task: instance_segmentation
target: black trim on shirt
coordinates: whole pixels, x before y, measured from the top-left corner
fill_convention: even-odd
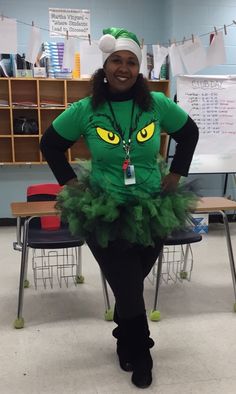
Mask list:
[[[71,179],[76,178],[76,174],[71,166],[68,161],[65,154],[66,150],[71,147],[74,143],[74,141],[70,141],[61,136],[57,133],[52,125],[45,131],[42,137],[40,143],[40,147],[41,151],[53,173],[59,184],[63,185]]]
[[[199,133],[198,128],[195,122],[189,117],[188,117],[187,121],[181,129],[170,135],[175,141],[177,143],[174,156],[171,163],[170,168],[170,172],[179,174],[183,176],[187,176],[195,149],[199,137]]]

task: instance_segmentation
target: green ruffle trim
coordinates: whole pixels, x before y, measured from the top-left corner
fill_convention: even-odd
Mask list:
[[[153,246],[156,238],[159,237],[164,238],[174,230],[185,227],[189,217],[189,212],[194,209],[198,198],[195,193],[183,184],[180,185],[177,191],[170,193],[152,195],[139,191],[132,195],[125,204],[119,201],[114,194],[107,193],[99,187],[91,187],[87,174],[83,173],[78,186],[65,186],[58,196],[57,207],[60,212],[62,221],[67,222],[70,230],[73,235],[79,235],[86,240],[91,234],[95,235],[97,241],[102,247],[106,247],[109,241],[112,241],[118,238],[123,239],[131,243],[136,243],[146,246]]]

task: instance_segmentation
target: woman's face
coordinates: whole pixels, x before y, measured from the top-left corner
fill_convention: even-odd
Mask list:
[[[136,55],[131,52],[127,50],[121,50],[113,53],[108,57],[104,65],[104,69],[107,80],[109,84],[110,91],[113,93],[121,93],[129,90],[135,83],[137,79],[139,72],[139,63]]]

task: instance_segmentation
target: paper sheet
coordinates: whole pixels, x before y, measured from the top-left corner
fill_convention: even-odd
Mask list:
[[[188,40],[183,44],[178,46],[179,52],[185,67],[189,75],[190,74],[194,74],[207,66],[207,62],[206,51],[202,44],[200,38],[196,36],[193,43],[192,40]]]
[[[64,39],[64,48],[63,57],[62,68],[72,70],[74,67],[75,55],[76,47],[76,43],[74,38],[70,37]]]
[[[217,32],[219,33],[215,34],[213,39],[210,45],[207,50],[207,65],[209,66],[213,66],[226,63],[226,55],[224,43],[224,37],[223,32]]]
[[[142,60],[140,68],[140,74],[141,72],[144,76],[144,77],[148,78],[149,72],[147,65],[147,45],[143,45],[142,52]]]
[[[158,45],[152,45],[153,52],[154,68],[153,73],[154,71],[154,77],[155,79],[159,79],[160,71],[161,67],[164,62],[166,57],[168,54],[168,48]]]
[[[173,44],[168,48],[170,59],[170,64],[172,72],[172,75],[175,76],[180,74],[184,74],[185,72],[181,58],[178,50],[178,46],[177,46],[174,44]]]
[[[98,42],[92,40],[91,45],[90,45],[88,41],[84,40],[80,42],[80,68],[81,78],[86,77],[90,77],[98,68],[102,68],[102,53],[98,47]]]
[[[27,61],[33,64],[36,62],[37,56],[39,52],[42,42],[41,38],[41,34],[40,29],[34,26],[32,26],[30,31],[30,35],[28,44],[26,52],[26,61]]]
[[[7,18],[3,18],[3,21],[0,17],[0,53],[5,54],[16,54],[17,52],[17,25],[16,20],[11,19]]]

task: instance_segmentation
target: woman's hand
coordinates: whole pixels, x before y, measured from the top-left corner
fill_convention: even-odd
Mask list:
[[[172,192],[176,191],[176,190],[178,186],[179,181],[181,177],[181,175],[174,173],[170,173],[164,177],[162,183],[162,192]]]

